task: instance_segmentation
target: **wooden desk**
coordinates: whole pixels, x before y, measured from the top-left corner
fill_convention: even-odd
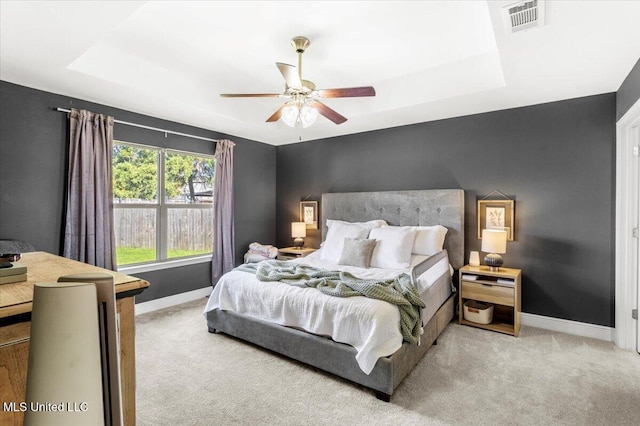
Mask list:
[[[23,253],[20,263],[27,266],[27,281],[0,285],[0,404],[4,402],[24,402],[26,394],[26,379],[29,347],[30,323],[34,283],[56,282],[59,276],[71,274],[97,272],[113,274],[114,278],[117,310],[119,315],[120,331],[121,380],[124,422],[126,426],[135,425],[135,338],[134,297],[148,287],[149,283],[134,277],[93,266],[44,252]],[[0,425],[23,425],[23,412],[4,412],[0,406]]]

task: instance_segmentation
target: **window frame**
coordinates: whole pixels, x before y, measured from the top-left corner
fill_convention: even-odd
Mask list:
[[[213,203],[171,203],[167,202],[165,191],[166,169],[166,153],[172,153],[210,159],[215,160],[214,155],[169,148],[165,148],[120,140],[114,140],[113,145],[127,146],[156,152],[157,162],[156,200],[145,203],[123,203],[113,202],[113,209],[123,208],[132,209],[154,209],[156,224],[155,245],[156,259],[144,262],[117,265],[116,270],[121,272],[134,273],[145,272],[195,264],[212,261],[213,245],[210,252],[190,256],[168,257],[169,210],[178,208],[213,209]]]

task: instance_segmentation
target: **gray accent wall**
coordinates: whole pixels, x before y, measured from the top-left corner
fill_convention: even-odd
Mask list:
[[[64,218],[68,146],[68,121],[66,114],[55,111],[55,107],[88,109],[95,112],[113,115],[116,119],[214,139],[225,138],[233,140],[236,144],[234,151],[235,227],[236,262],[241,262],[248,245],[254,241],[272,242],[275,238],[276,150],[273,146],[89,102],[0,81],[0,238],[11,238],[29,241],[37,250],[61,254]],[[150,282],[152,286],[136,298],[137,302],[145,301],[211,286],[211,263],[200,264],[135,275]],[[215,144],[210,142],[137,128],[116,123],[114,127],[114,139],[207,154],[214,154]]]
[[[460,188],[465,190],[465,261],[470,250],[480,250],[480,241],[477,237],[476,202],[496,189],[516,200],[516,241],[508,243],[504,266],[523,269],[522,300],[523,312],[607,326],[614,326],[615,129],[616,113],[616,94],[601,95],[449,119],[277,147],[277,245],[291,246],[290,222],[298,220],[299,200],[319,200],[323,192],[381,191]],[[320,244],[320,231],[310,231],[305,244],[316,247]]]
[[[640,98],[640,58],[621,85],[617,93],[616,106],[616,121],[620,120],[624,115]]]
[[[453,188],[465,189],[465,261],[470,250],[480,250],[476,220],[476,201],[496,189],[516,199],[516,241],[509,243],[504,265],[523,269],[523,312],[608,326],[614,326],[615,123],[640,96],[640,67],[637,63],[617,93],[607,94],[443,120],[277,147],[0,81],[0,237],[29,240],[38,250],[61,253],[67,166],[68,124],[66,116],[53,108],[84,108],[113,115],[118,119],[213,138],[228,138],[237,143],[234,154],[236,263],[240,262],[249,243],[256,241],[283,246],[291,245],[290,222],[298,220],[299,200],[319,200],[323,192],[384,191]],[[145,301],[210,286],[210,263],[137,274],[153,284],[136,301]],[[212,154],[214,147],[212,143],[117,125],[114,131],[116,139]],[[317,247],[320,242],[320,231],[310,231],[305,243]]]

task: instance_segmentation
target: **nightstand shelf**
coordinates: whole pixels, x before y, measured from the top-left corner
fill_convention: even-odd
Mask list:
[[[467,265],[460,269],[459,278],[459,323],[485,329],[512,335],[517,337],[520,329],[521,303],[521,269],[501,268],[497,271],[492,271],[486,266],[475,267]],[[464,311],[463,304],[469,300],[474,300],[494,304],[493,321],[488,324],[475,323],[464,319]]]
[[[277,260],[290,260],[298,258],[304,257],[316,251],[318,249],[310,248],[304,248],[289,247],[283,248],[278,250]]]

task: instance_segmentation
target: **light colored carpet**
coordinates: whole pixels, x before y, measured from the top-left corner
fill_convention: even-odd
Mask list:
[[[223,334],[209,334],[202,312],[205,299],[136,317],[137,417],[138,425],[206,425],[229,424],[314,425],[318,424],[381,425],[554,425],[640,425],[640,354],[615,348],[611,343],[523,326],[518,338],[451,323],[417,366],[396,390],[389,404],[377,400],[371,391]]]

